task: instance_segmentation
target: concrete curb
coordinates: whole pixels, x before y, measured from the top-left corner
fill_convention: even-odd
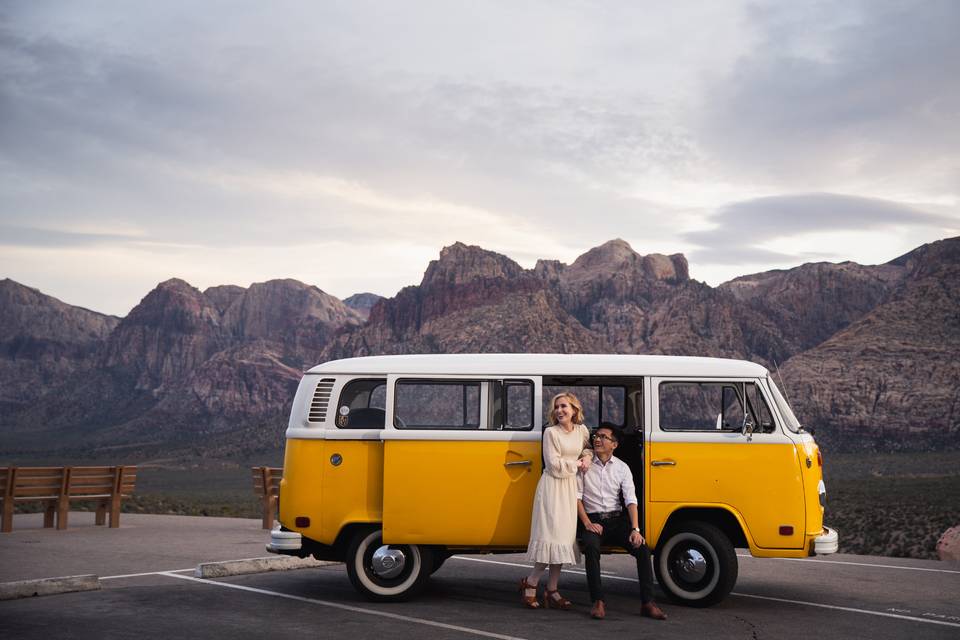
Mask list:
[[[282,571],[320,567],[339,563],[331,561],[319,561],[312,558],[299,558],[291,556],[275,556],[271,557],[253,558],[220,562],[202,563],[196,567],[194,575],[199,578],[214,578],[277,571]]]
[[[94,590],[99,590],[101,586],[98,576],[94,575],[81,575],[28,580],[0,583],[0,601],[39,596],[51,595],[74,592]]]

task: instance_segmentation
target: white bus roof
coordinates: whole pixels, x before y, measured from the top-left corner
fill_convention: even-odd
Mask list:
[[[507,354],[430,354],[426,355],[396,355],[361,357],[329,361],[311,368],[307,374],[436,375],[518,376],[531,375],[580,376],[692,376],[717,377],[765,377],[769,373],[763,366],[743,360],[699,357],[653,355]]]

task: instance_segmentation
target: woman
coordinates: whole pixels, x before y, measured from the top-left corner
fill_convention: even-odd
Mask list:
[[[543,440],[544,470],[537,487],[532,514],[531,533],[526,559],[535,563],[532,572],[520,581],[522,602],[526,607],[534,609],[541,607],[536,597],[538,582],[549,565],[549,575],[543,603],[546,608],[555,607],[566,610],[572,603],[557,592],[562,563],[580,563],[580,552],[575,540],[577,516],[576,475],[578,471],[587,468],[592,460],[592,453],[589,449],[589,431],[583,424],[583,410],[580,401],[571,393],[560,393],[553,398],[549,420],[552,427],[546,430]]]

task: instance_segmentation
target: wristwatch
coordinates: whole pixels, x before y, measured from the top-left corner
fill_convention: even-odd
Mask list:
[[[631,529],[633,530],[631,531],[635,532],[640,533],[640,529],[637,527],[635,527]]]

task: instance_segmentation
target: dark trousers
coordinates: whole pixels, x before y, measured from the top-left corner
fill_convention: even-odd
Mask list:
[[[591,521],[603,525],[603,534],[599,535],[587,530],[580,525],[580,534],[584,547],[586,572],[591,601],[604,600],[601,582],[600,559],[602,546],[620,546],[629,552],[636,560],[641,599],[643,603],[652,602],[652,574],[649,548],[645,544],[635,548],[629,541],[631,526],[625,515],[605,520],[598,519],[595,514],[588,514]]]

